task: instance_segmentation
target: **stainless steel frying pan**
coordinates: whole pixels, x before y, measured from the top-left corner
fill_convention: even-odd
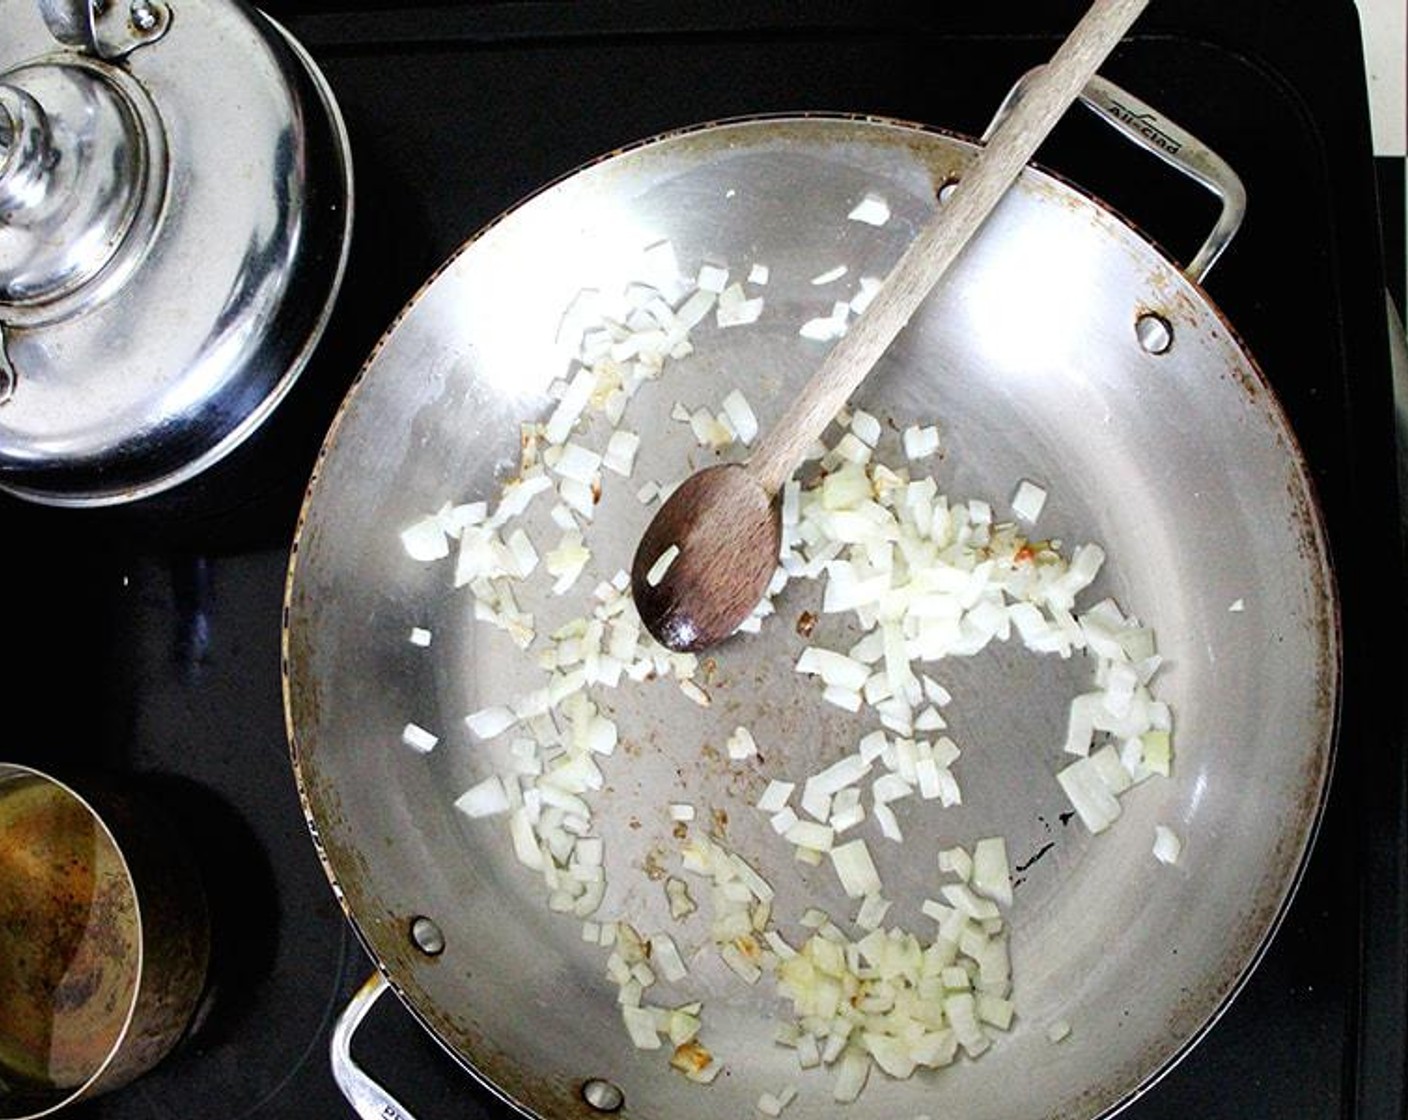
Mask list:
[[[1267,383],[1201,288],[1116,215],[1072,187],[1030,169],[865,386],[859,403],[887,423],[938,422],[946,450],[931,466],[944,493],[1005,503],[1023,477],[1050,490],[1039,528],[1069,544],[1099,540],[1111,556],[1089,602],[1107,594],[1154,628],[1167,663],[1158,681],[1176,719],[1174,777],[1132,790],[1120,821],[1096,838],[1069,822],[1057,782],[1068,700],[1088,686],[1090,667],[998,644],[974,659],[933,668],[955,695],[950,732],[962,747],[963,806],[901,805],[904,845],[869,837],[895,907],[887,921],[932,936],[918,904],[937,889],[936,849],[1001,832],[1022,872],[1010,918],[1017,1022],[985,1056],[903,1082],[876,1074],[851,1112],[860,1117],[966,1116],[969,1120],[1090,1116],[1116,1108],[1182,1056],[1226,1005],[1265,948],[1296,884],[1320,812],[1332,751],[1339,664],[1337,608],[1323,534],[1301,454]],[[445,567],[408,561],[398,531],[444,502],[492,497],[518,461],[519,422],[549,412],[548,385],[566,372],[570,347],[558,338],[565,311],[583,289],[616,290],[642,277],[643,249],[668,238],[685,273],[715,261],[742,275],[754,261],[771,266],[763,318],[746,328],[697,330],[694,351],[632,402],[627,425],[645,436],[634,482],[611,481],[590,534],[595,558],[579,594],[626,565],[649,512],[633,495],[645,477],[669,482],[704,462],[671,406],[710,404],[741,384],[766,428],[821,356],[797,330],[865,276],[882,276],[975,148],[959,137],[872,119],[788,118],[727,123],[674,134],[615,155],[546,189],[470,242],[422,290],[379,345],[326,440],[297,536],[287,592],[284,687],[296,775],[317,846],[341,902],[389,982],[436,1039],[495,1091],[532,1116],[585,1118],[605,1108],[652,1120],[750,1116],[760,1093],[799,1083],[787,1120],[837,1115],[827,1077],[798,1074],[793,1053],[772,1043],[777,1003],[770,983],[747,987],[703,953],[676,999],[703,998],[708,1042],[728,1072],[707,1088],[684,1081],[658,1052],[635,1051],[622,1028],[601,948],[583,943],[580,920],[548,912],[541,879],[516,863],[501,820],[467,821],[452,802],[492,768],[497,746],[473,743],[462,717],[538,683],[538,669],[499,632],[477,623]],[[695,803],[701,829],[727,815],[727,840],[777,887],[776,924],[790,936],[805,905],[853,914],[828,868],[802,869],[751,805],[767,779],[805,776],[852,747],[861,722],[826,704],[791,668],[805,642],[792,623],[810,598],[782,599],[774,625],[717,650],[707,710],[663,680],[598,696],[623,737],[593,808],[607,847],[608,890],[601,914],[672,932],[687,956],[707,940],[704,915],[674,924],[647,865],[678,858],[667,802]],[[1090,96],[1163,150],[1219,180],[1215,156],[1103,83]],[[739,723],[751,726],[765,757],[743,766],[720,758],[721,741]],[[878,229],[845,218],[867,191],[885,196],[893,217]],[[1172,826],[1186,845],[1174,867],[1150,855],[1155,824]],[[583,606],[549,598],[521,603],[545,629]],[[408,721],[441,737],[429,755],[401,745]],[[1201,268],[1235,226],[1237,189],[1226,185],[1229,216]],[[840,264],[848,274],[828,289],[810,281]],[[428,650],[406,641],[412,626],[433,631]],[[1046,1033],[1058,1019],[1073,1029],[1058,1045]]]

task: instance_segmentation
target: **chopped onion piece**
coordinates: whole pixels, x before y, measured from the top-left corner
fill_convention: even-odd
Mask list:
[[[719,328],[724,329],[756,322],[761,316],[764,306],[764,301],[762,297],[747,298],[740,284],[735,283],[727,287],[719,296],[716,314],[716,322]]]
[[[671,917],[676,920],[681,920],[697,909],[686,882],[677,878],[670,877],[665,880],[665,888]]]
[[[846,655],[810,645],[800,655],[795,666],[797,673],[820,675],[827,685],[839,687],[848,690],[859,690],[864,686],[870,674],[868,667]]]
[[[815,788],[819,793],[834,794],[848,786],[856,784],[870,772],[872,765],[858,754],[844,756],[835,763],[812,776],[807,783],[807,789]]]
[[[668,933],[657,933],[649,939],[651,952],[650,957],[651,961],[658,966],[660,975],[668,982],[674,983],[685,978],[688,974],[688,970],[675,942]]]
[[[740,726],[735,729],[726,742],[726,750],[729,758],[737,761],[757,756],[758,752],[756,743],[748,728]]]
[[[1171,774],[1171,756],[1170,733],[1165,730],[1149,730],[1139,737],[1142,749],[1142,764],[1154,773],[1167,777]]]
[[[883,886],[864,840],[856,839],[830,849],[830,857],[844,890],[851,898],[863,898],[867,895],[879,893]]]
[[[776,780],[770,780],[763,793],[756,803],[756,807],[763,812],[775,813],[785,808],[795,788],[795,783]]]
[[[718,265],[707,263],[700,267],[696,281],[697,286],[700,291],[716,295],[723,292],[728,282],[728,268]]]
[[[449,542],[440,519],[435,515],[429,515],[415,522],[401,532],[400,537],[403,547],[410,558],[419,562],[431,562],[449,556]]]
[[[928,458],[939,450],[939,438],[937,428],[933,426],[922,427],[912,426],[905,429],[902,434],[902,442],[906,457],[912,461]]]
[[[852,713],[859,711],[862,701],[862,697],[859,691],[854,690],[835,685],[829,685],[824,689],[822,697],[825,702],[830,703]]]
[[[853,787],[848,787],[839,791],[834,798],[828,823],[838,834],[861,823],[865,817],[865,811],[861,803],[861,791]]]
[[[649,1009],[631,1006],[622,1006],[621,1011],[623,1019],[632,1042],[638,1049],[648,1050],[659,1049],[662,1044],[656,1029],[654,1014]]]
[[[865,1052],[857,1048],[849,1047],[842,1052],[833,1087],[833,1097],[839,1103],[850,1103],[855,1101],[866,1084],[871,1066],[871,1059]]]
[[[882,433],[882,428],[879,420],[869,413],[857,408],[852,415],[850,426],[852,433],[863,443],[872,449],[876,446]]]
[[[630,477],[634,468],[634,462],[640,443],[640,437],[636,433],[618,429],[611,435],[602,459],[602,464],[608,469],[624,477]]]
[[[409,640],[411,644],[423,648],[429,647],[432,640],[432,631],[421,627],[413,627],[409,634]]]
[[[754,984],[762,977],[762,969],[751,960],[734,943],[729,943],[722,946],[720,950],[720,956],[728,967],[747,983]]]
[[[646,576],[646,583],[652,587],[658,586],[675,560],[680,554],[680,547],[676,544],[671,544],[660,554],[648,570]]]
[[[566,441],[590,399],[594,386],[594,375],[589,368],[584,367],[575,373],[544,428],[543,438],[550,445],[560,445]]]
[[[903,835],[899,825],[897,816],[888,803],[877,801],[873,806],[873,813],[884,837],[898,843],[903,843]]]
[[[711,1083],[717,1076],[722,1067],[713,1057],[711,1053],[696,1041],[692,1040],[677,1047],[670,1060],[671,1066],[681,1072],[689,1080],[705,1084]]]
[[[708,693],[691,679],[680,680],[679,686],[680,690],[695,703],[702,707],[709,707],[712,702]]]
[[[1155,836],[1153,850],[1155,857],[1162,863],[1171,865],[1176,863],[1181,853],[1182,843],[1176,834],[1166,826],[1158,825],[1155,828]]]
[[[589,484],[595,479],[602,464],[602,456],[573,441],[569,441],[561,447],[561,452],[551,468],[562,478]]]
[[[978,840],[974,847],[972,863],[972,886],[976,891],[1005,906],[1012,906],[1013,898],[1009,865],[1004,837],[992,837]]]
[[[962,846],[957,846],[946,849],[940,850],[938,857],[938,864],[941,871],[946,873],[953,874],[967,883],[973,876],[974,860]]]
[[[758,434],[759,428],[756,416],[748,402],[741,392],[736,389],[727,394],[722,403],[723,411],[739,440],[746,445],[751,444]]]
[[[844,265],[838,265],[814,277],[810,281],[813,286],[822,286],[833,282],[845,276],[849,269]]]
[[[849,220],[860,222],[877,227],[884,226],[889,220],[891,211],[888,204],[883,197],[873,193],[867,193],[847,216]]]
[[[1046,500],[1047,492],[1041,487],[1027,480],[1021,480],[1011,502],[1012,508],[1016,516],[1030,523],[1034,523],[1039,516]]]
[[[1057,780],[1067,795],[1082,821],[1090,832],[1099,833],[1109,826],[1120,814],[1120,805],[1090,758],[1080,758],[1057,774]]]
[[[769,883],[761,877],[751,865],[736,854],[732,854],[730,861],[734,872],[738,878],[747,888],[750,894],[760,902],[767,903],[771,902],[775,896],[775,892]]]
[[[824,853],[833,850],[834,830],[827,825],[806,821],[798,820],[783,834],[785,839],[796,846]]]
[[[829,316],[813,318],[804,323],[798,332],[802,337],[814,341],[827,342],[837,340],[847,332],[847,320],[845,316],[839,317],[834,314]]]
[[[669,816],[672,821],[681,822],[690,822],[696,818],[696,812],[693,805],[686,803],[672,803],[669,807]]]
[[[510,810],[510,802],[503,780],[497,775],[492,775],[471,787],[455,801],[455,807],[471,819],[475,819],[498,815]]]
[[[863,315],[883,287],[883,283],[880,279],[875,277],[864,276],[859,279],[859,290],[849,303],[850,310],[856,315]]]
[[[480,740],[492,739],[518,722],[518,718],[510,707],[502,706],[490,706],[470,714],[465,721],[472,733]]]
[[[438,737],[414,723],[409,723],[404,726],[401,738],[405,745],[420,753],[428,753],[438,744]]]
[[[979,897],[964,883],[949,883],[941,886],[941,892],[946,901],[957,910],[970,918],[979,921],[1000,917],[997,907],[991,900]]]

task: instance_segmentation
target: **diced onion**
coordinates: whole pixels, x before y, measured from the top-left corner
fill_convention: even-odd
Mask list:
[[[824,853],[833,850],[834,830],[829,826],[813,822],[798,820],[784,834],[785,839],[796,846]]]
[[[438,737],[414,723],[408,723],[403,730],[401,738],[405,745],[420,753],[428,753],[438,744]]]
[[[912,461],[922,460],[935,454],[940,446],[937,428],[933,426],[922,427],[912,426],[905,429],[902,434],[903,447],[906,457]]]
[[[763,812],[776,813],[785,807],[795,789],[795,783],[771,779],[756,803],[756,807]]]
[[[1012,906],[1013,896],[1005,839],[999,836],[981,839],[974,845],[971,884],[976,891],[1005,906]]]
[[[492,739],[517,723],[517,717],[511,708],[504,706],[491,706],[475,712],[466,717],[466,722],[471,732],[480,740]]]
[[[630,1006],[621,1006],[621,1013],[632,1042],[638,1049],[647,1050],[659,1049],[663,1045],[656,1029],[654,1015],[649,1009]]]
[[[749,985],[772,972],[797,1013],[778,1035],[803,1068],[830,1067],[836,1100],[855,1100],[874,1065],[893,1078],[981,1054],[1013,1021],[1006,908],[1014,901],[1005,841],[995,836],[940,852],[939,869],[954,876],[921,910],[939,926],[932,946],[882,924],[891,908],[864,834],[904,842],[894,804],[908,796],[950,807],[961,803],[957,744],[945,735],[950,694],[923,670],[942,657],[971,655],[1014,636],[1036,653],[1086,654],[1095,664],[1094,685],[1070,704],[1064,747],[1076,758],[1057,777],[1087,827],[1100,832],[1119,815],[1122,792],[1171,768],[1171,713],[1151,689],[1160,665],[1152,631],[1107,599],[1086,610],[1075,602],[1100,574],[1106,554],[1091,542],[1066,555],[1057,541],[1029,541],[1018,526],[1039,518],[1047,491],[1024,478],[1011,496],[1012,522],[999,521],[987,501],[950,499],[914,464],[940,452],[938,426],[913,424],[900,434],[906,464],[883,464],[884,423],[868,410],[846,406],[836,417],[835,437],[808,450],[814,478],[788,480],[780,494],[782,540],[767,595],[742,628],[774,627],[790,580],[821,579],[820,616],[805,611],[796,628],[809,642],[819,621],[824,639],[803,649],[795,667],[822,699],[871,722],[806,777],[771,780],[755,803],[805,866],[829,858],[863,935],[855,942],[820,910],[801,916],[812,937],[798,950],[772,928],[774,889],[747,859],[723,846],[718,829],[690,828],[696,809],[683,801],[667,807],[685,873],[706,877],[710,896],[702,925],[720,960]],[[467,818],[505,816],[515,857],[542,877],[548,907],[580,921],[581,939],[610,951],[606,965],[630,1040],[642,1049],[670,1048],[670,1064],[692,1081],[711,1082],[723,1067],[700,1042],[700,1005],[649,1006],[648,989],[687,978],[685,959],[669,934],[640,935],[625,922],[592,918],[606,896],[605,843],[595,832],[593,794],[608,786],[603,760],[618,751],[618,728],[597,703],[600,689],[672,675],[686,698],[708,708],[713,666],[663,649],[642,628],[630,602],[628,572],[596,582],[584,615],[540,634],[529,611],[549,615],[529,579],[544,568],[556,596],[569,593],[593,559],[585,534],[605,532],[595,522],[605,472],[631,476],[641,437],[620,427],[636,391],[693,348],[688,333],[711,315],[720,329],[756,321],[764,305],[743,286],[767,283],[767,268],[753,264],[746,281],[730,282],[726,265],[706,262],[687,279],[669,241],[642,250],[651,282],[630,284],[619,297],[586,290],[562,318],[559,342],[577,341],[576,368],[553,385],[551,415],[520,426],[518,477],[504,483],[491,517],[485,501],[444,506],[401,531],[403,548],[418,561],[456,554],[452,582],[472,596],[469,615],[505,632],[543,675],[508,704],[489,704],[465,718],[473,738],[485,742],[517,728],[507,751],[490,751],[500,768],[455,800]],[[756,441],[759,420],[740,389],[731,389],[716,412],[677,404],[672,415],[713,451]],[[852,294],[800,328],[805,338],[833,342],[866,310],[882,282],[867,275]],[[533,511],[532,533],[549,518],[563,536],[540,558],[524,517],[536,495],[553,490],[550,512]],[[678,922],[697,910],[684,879],[665,877],[669,913]],[[725,743],[730,760],[757,758],[752,732],[739,725]],[[847,216],[883,225],[890,208],[869,194]],[[796,1095],[792,1086],[758,1098],[761,1113],[776,1117]],[[1181,844],[1170,829],[1157,827],[1154,855],[1172,863]],[[658,587],[681,550],[677,544],[658,555],[646,581]],[[415,749],[430,750],[436,737],[411,724],[402,737]],[[642,503],[666,498],[675,488],[648,481],[636,493]],[[812,278],[820,286],[848,273],[842,265]],[[833,650],[835,626],[860,628]],[[412,627],[411,642],[428,646],[430,631]],[[711,686],[728,708],[727,678]],[[732,771],[740,781],[763,762]]]
[[[748,728],[740,726],[735,729],[726,742],[726,750],[730,759],[737,760],[742,760],[756,756],[758,752],[755,740]]]
[[[1182,849],[1182,843],[1176,834],[1166,826],[1158,825],[1155,828],[1155,836],[1153,850],[1155,857],[1162,863],[1171,865],[1177,862]]]
[[[1087,757],[1075,761],[1057,774],[1057,779],[1082,821],[1090,832],[1099,833],[1109,826],[1121,813],[1119,802],[1101,777],[1094,763]]]
[[[700,268],[696,281],[697,286],[700,291],[716,295],[724,290],[728,282],[728,269],[719,265],[706,263]]]
[[[617,429],[611,436],[602,459],[602,466],[624,477],[628,477],[632,474],[635,459],[640,443],[640,437],[636,433]]]
[[[688,970],[674,940],[666,933],[657,933],[650,938],[651,960],[658,966],[660,975],[668,982],[674,983],[684,979],[688,974]]]
[[[877,227],[883,226],[890,220],[890,207],[883,197],[873,193],[867,193],[847,216],[849,220],[860,222]]]
[[[751,444],[758,434],[759,428],[757,418],[747,400],[739,390],[735,389],[725,396],[722,403],[724,413],[740,441],[745,444]]]
[[[658,556],[646,573],[646,583],[651,587],[658,586],[675,560],[680,554],[680,547],[676,544],[671,544]]]
[[[412,524],[402,531],[400,536],[403,547],[410,558],[419,562],[431,562],[449,556],[449,542],[440,519],[435,515],[429,515]]]
[[[503,781],[498,775],[492,775],[471,787],[455,801],[455,807],[471,819],[475,819],[498,815],[510,810],[510,802]]]
[[[842,886],[851,898],[863,898],[868,895],[880,893],[882,886],[878,872],[871,858],[868,847],[863,839],[856,839],[830,849],[830,857]]]
[[[852,432],[859,440],[870,448],[874,448],[878,443],[882,430],[879,420],[869,413],[858,409],[853,412],[850,427]]]
[[[1011,502],[1012,508],[1015,515],[1031,524],[1038,519],[1047,497],[1047,492],[1041,487],[1027,480],[1021,480]]]
[[[953,874],[965,882],[969,881],[973,874],[974,860],[965,849],[959,846],[941,850],[938,855],[938,865],[942,872]]]

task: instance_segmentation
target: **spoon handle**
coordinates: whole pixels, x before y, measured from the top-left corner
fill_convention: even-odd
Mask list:
[[[1035,75],[1027,92],[990,138],[949,199],[923,227],[892,270],[871,305],[828,354],[821,367],[759,445],[747,468],[767,493],[776,494],[805,453],[887,349],[1011,185],[1042,142],[1148,3],[1144,0],[1096,0],[1050,61]]]

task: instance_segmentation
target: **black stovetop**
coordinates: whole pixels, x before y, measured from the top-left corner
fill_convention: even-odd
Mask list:
[[[532,189],[617,146],[679,125],[755,112],[818,109],[880,113],[977,133],[1015,75],[1046,58],[1081,6],[1067,2],[965,6],[899,3],[437,3],[283,2],[267,5],[323,66],[346,114],[358,173],[355,245],[348,280],[324,346],[273,423],[232,460],[181,491],[122,512],[49,511],[0,500],[0,569],[11,605],[4,756],[54,770],[80,765],[120,772],[162,795],[202,858],[214,904],[213,981],[199,1020],[179,1050],[141,1081],[71,1112],[89,1120],[298,1120],[352,1115],[332,1084],[326,1053],[332,1020],[372,965],[344,921],[306,835],[287,758],[277,669],[282,572],[303,483],[330,415],[377,336],[440,261],[477,228]],[[1324,507],[1344,602],[1345,688],[1339,752],[1329,808],[1300,892],[1264,961],[1226,1015],[1189,1057],[1129,1109],[1130,1118],[1354,1117],[1399,1120],[1404,1113],[1405,1012],[1404,753],[1400,737],[1402,571],[1397,544],[1390,391],[1363,72],[1352,0],[1287,6],[1270,0],[1183,0],[1154,6],[1104,71],[1202,137],[1243,175],[1250,201],[1246,225],[1207,285],[1276,386],[1308,458]],[[1176,257],[1188,258],[1213,214],[1212,202],[1088,122],[1071,120],[1041,158],[1132,216]],[[423,1120],[504,1115],[395,1003],[381,1006],[358,1039],[357,1054]]]

